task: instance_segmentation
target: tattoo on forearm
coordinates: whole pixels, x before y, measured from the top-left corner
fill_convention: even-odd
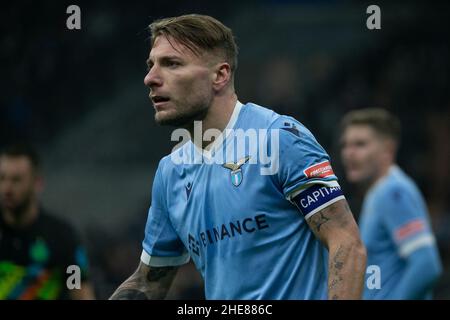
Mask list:
[[[175,269],[175,267],[165,267],[163,268],[151,268],[147,274],[147,277],[148,281],[152,282],[154,281],[158,281],[162,278],[166,276],[169,272]]]
[[[332,219],[341,227],[345,227],[348,223],[348,219],[343,219],[341,214],[339,214],[339,210],[342,210],[337,203],[335,203],[323,209],[317,213],[312,216],[310,220],[310,224],[314,229],[314,231],[318,234],[322,226],[323,225],[328,222]],[[346,214],[350,214],[351,216],[351,211],[347,203],[348,202],[344,202]]]
[[[333,299],[339,299],[339,294],[337,293],[341,287],[343,283],[344,279],[342,276],[342,272],[344,267],[344,261],[349,251],[341,246],[339,246],[335,253],[331,258],[329,262],[329,296]]]
[[[342,270],[343,266],[343,259],[342,254],[343,256],[343,250],[341,246],[340,245],[336,253],[333,258],[334,269],[335,269],[337,273],[338,271]]]
[[[330,218],[326,216],[323,212],[318,212],[318,214],[314,215],[312,218],[312,223],[315,228],[317,232],[321,232],[320,231],[321,226],[330,220]]]
[[[342,299],[355,298],[357,299],[361,297],[365,266],[365,255],[360,241],[357,227],[350,209],[345,200],[340,200],[324,208],[310,217],[307,221],[311,229],[319,240],[324,244],[329,251],[328,270],[328,295],[329,299]]]
[[[137,271],[124,282],[119,287],[110,298],[112,300],[137,300],[160,299],[164,299],[166,294],[170,287],[170,285],[176,272],[176,267],[167,267],[149,268],[140,266]]]

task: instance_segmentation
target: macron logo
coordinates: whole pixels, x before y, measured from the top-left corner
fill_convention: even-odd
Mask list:
[[[187,199],[189,199],[190,194],[192,189],[192,185],[190,182],[185,186]]]

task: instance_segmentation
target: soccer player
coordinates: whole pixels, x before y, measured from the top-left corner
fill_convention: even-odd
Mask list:
[[[241,104],[234,90],[234,76],[237,65],[237,49],[231,30],[212,17],[200,15],[185,15],[160,20],[149,25],[152,35],[147,74],[143,82],[150,88],[150,98],[156,111],[155,118],[157,123],[186,129],[191,140],[160,161],[153,183],[152,200],[145,231],[141,261],[136,272],[113,293],[110,299],[145,299],[165,297],[178,267],[192,259],[205,281],[205,295],[207,299],[327,299],[357,299],[361,297],[365,268],[365,250],[360,239],[357,226],[331,167],[329,157],[310,132],[296,120],[252,103]],[[198,140],[198,133],[206,136]],[[253,140],[259,136],[258,144]]]
[[[361,109],[349,113],[342,119],[342,159],[349,182],[358,184],[366,190],[359,223],[362,239],[367,249],[368,265],[379,267],[380,285],[365,288],[364,299],[425,299],[431,297],[431,290],[441,272],[441,264],[435,240],[430,225],[426,205],[419,190],[411,178],[396,165],[395,161],[400,135],[400,124],[398,119],[384,109]]]
[[[47,213],[40,204],[38,196],[42,189],[43,183],[38,156],[34,149],[26,145],[11,145],[0,151],[0,299],[20,300],[93,299],[95,295],[87,277],[87,261],[86,256],[75,231],[68,223]],[[80,267],[80,288],[68,288],[67,282],[76,286],[77,279],[69,277],[77,275],[67,267],[74,265]]]

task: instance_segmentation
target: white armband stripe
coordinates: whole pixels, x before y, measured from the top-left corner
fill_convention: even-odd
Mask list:
[[[404,243],[400,246],[399,251],[400,256],[405,257],[409,256],[410,254],[418,249],[423,248],[421,247],[431,246],[435,244],[435,239],[432,235],[428,234],[424,234],[422,235]]]
[[[188,263],[190,259],[190,256],[188,252],[185,252],[182,256],[170,257],[163,257],[151,256],[144,250],[143,250],[140,258],[143,263],[149,266],[154,267],[175,266],[179,266]]]

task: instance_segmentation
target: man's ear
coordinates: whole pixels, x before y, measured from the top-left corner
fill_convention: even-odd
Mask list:
[[[228,85],[231,80],[231,68],[229,64],[225,62],[223,62],[218,64],[217,63],[216,67],[213,80],[213,86],[216,91],[220,91],[221,90]]]

